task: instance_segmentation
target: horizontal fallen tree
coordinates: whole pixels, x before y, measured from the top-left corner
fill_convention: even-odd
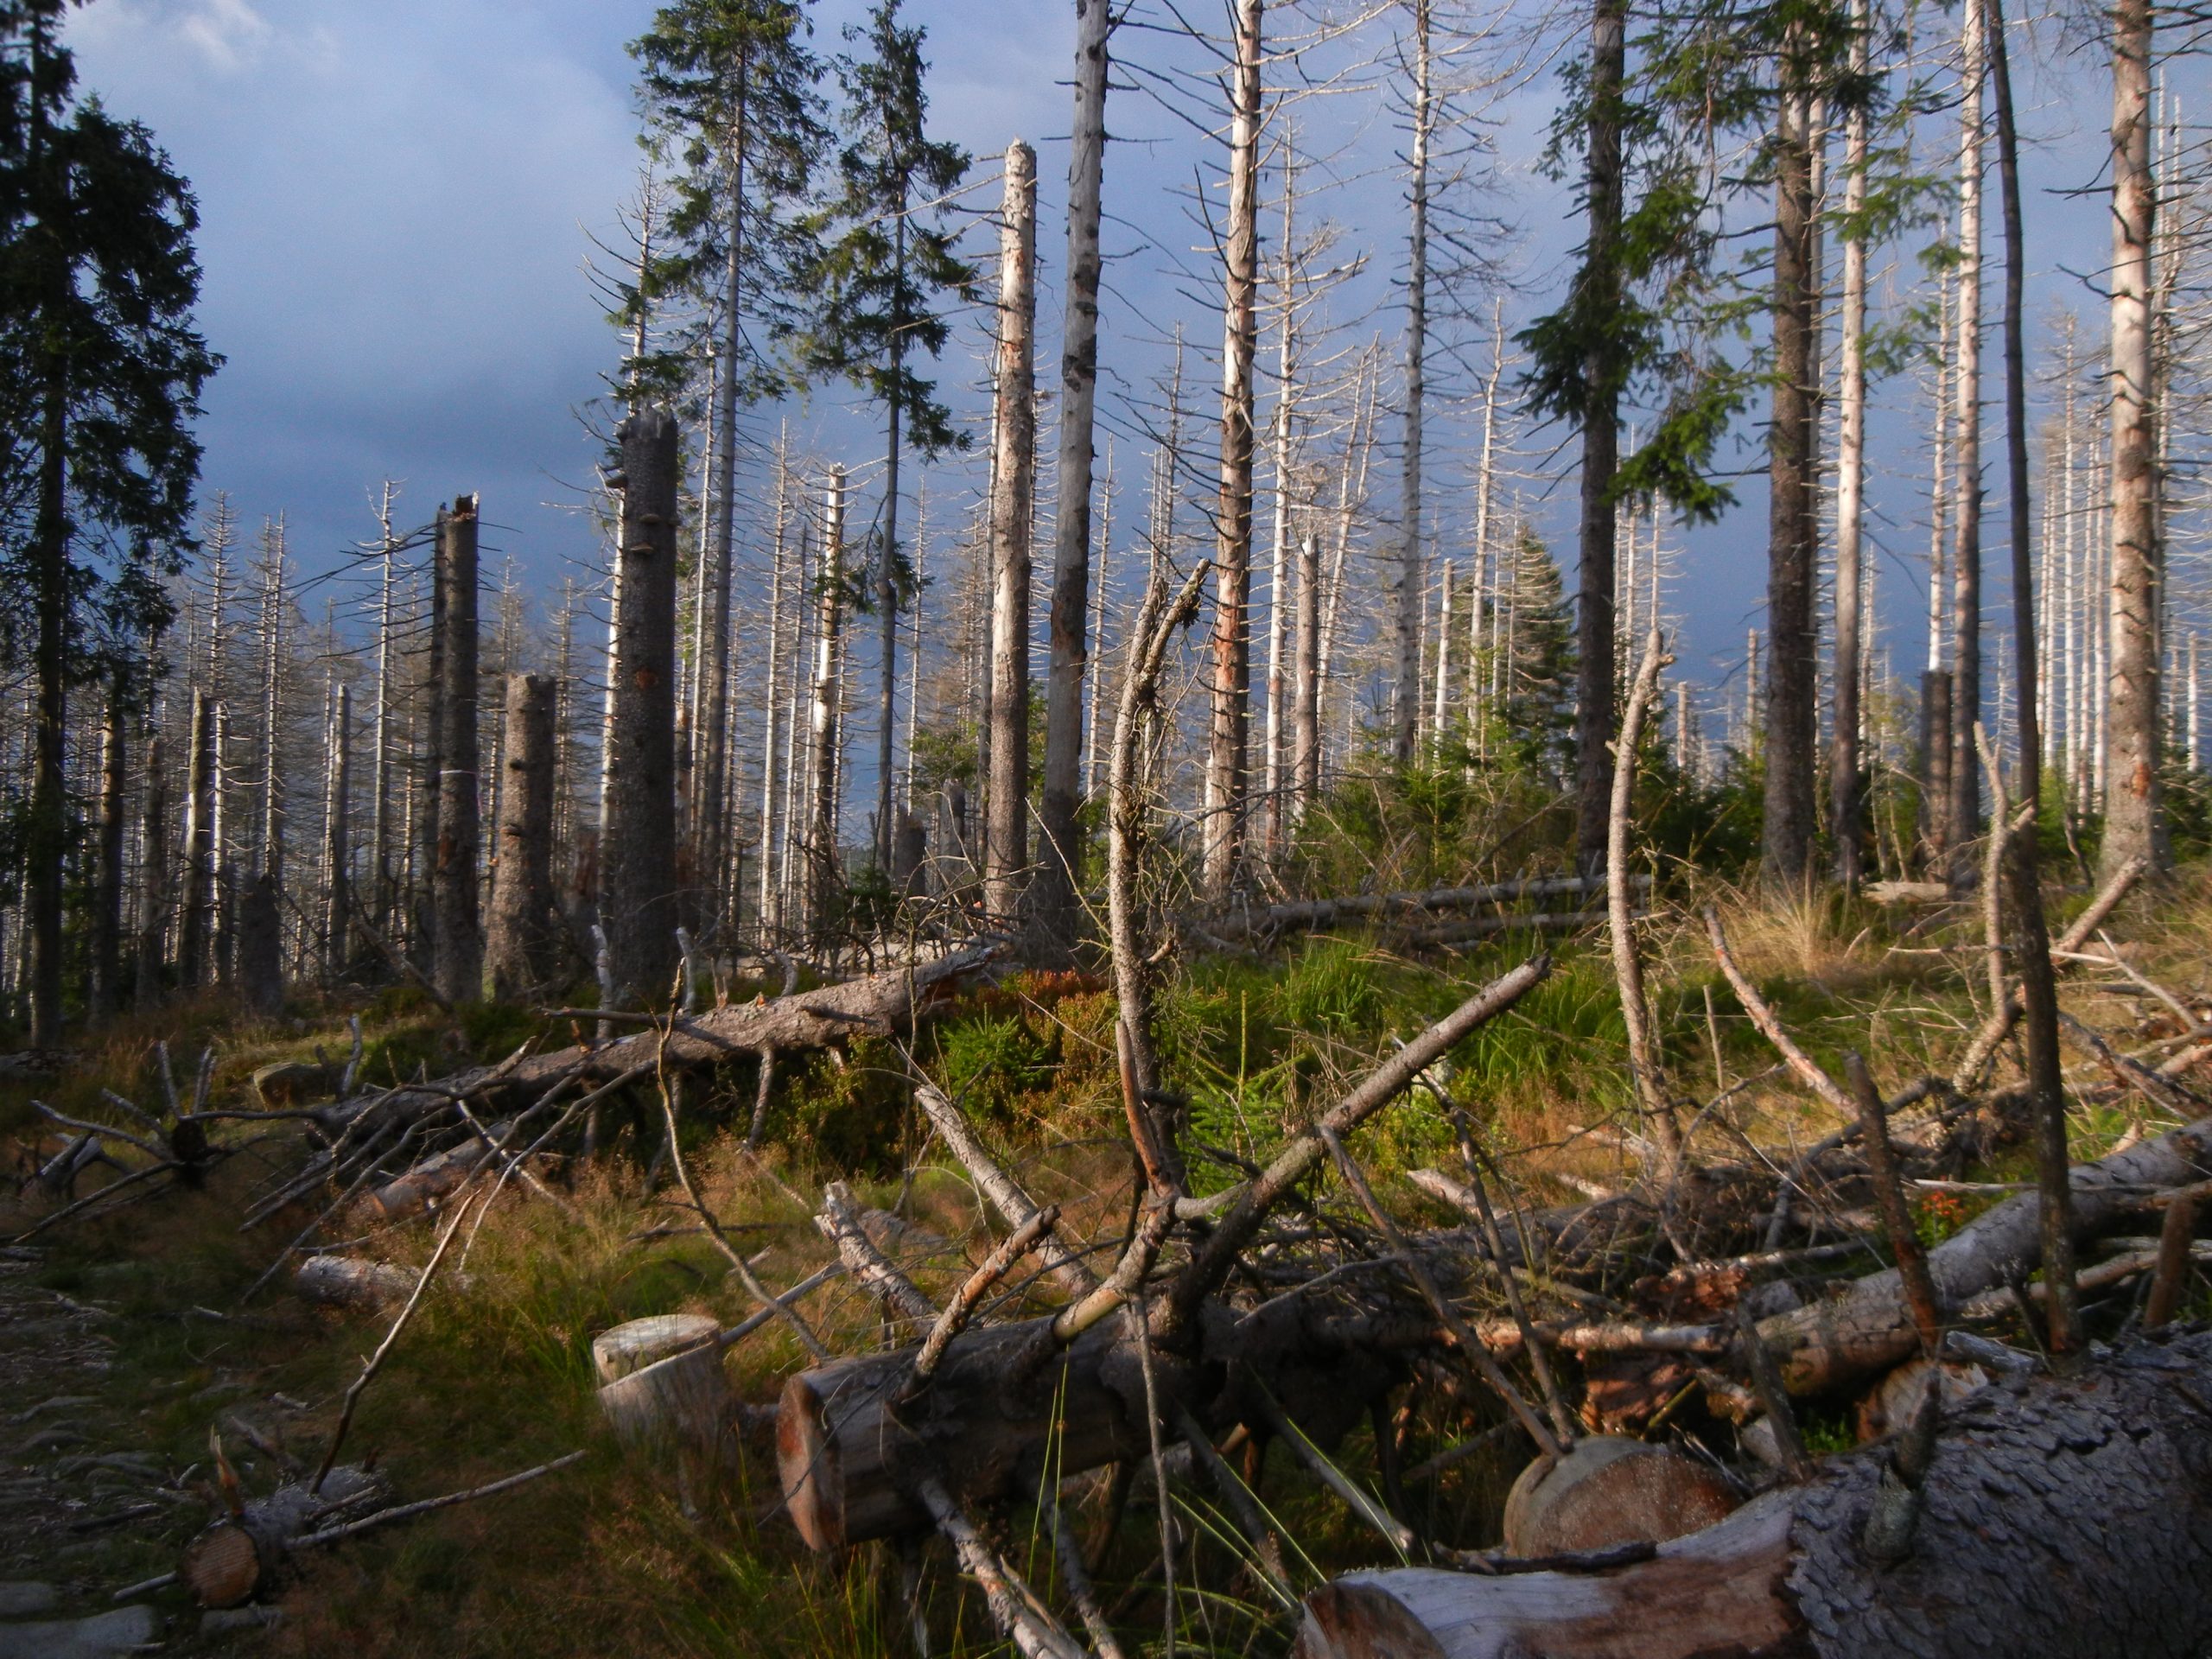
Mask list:
[[[1244,906],[1195,920],[1191,925],[1209,938],[1236,945],[1270,941],[1287,934],[1378,921],[1389,926],[1420,929],[1445,917],[1486,907],[1557,897],[1605,893],[1607,885],[1604,877],[1552,876],[1524,878],[1492,884],[1294,901],[1262,906]],[[1533,922],[1534,918],[1496,918],[1498,928],[1507,929]],[[1642,874],[1632,878],[1630,885],[1639,890],[1649,889],[1652,878]]]
[[[2136,1342],[2063,1378],[2008,1378],[1952,1407],[1918,1469],[1908,1455],[1911,1437],[1827,1459],[1805,1484],[1773,1491],[1709,1528],[1656,1547],[1646,1559],[1595,1570],[1485,1573],[1414,1568],[1347,1574],[1305,1599],[1295,1654],[1300,1659],[1741,1659],[1782,1655],[1844,1659],[1990,1652],[2006,1646],[2056,1659],[2195,1659],[2212,1621],[2212,1332]]]
[[[677,1071],[709,1066],[737,1057],[819,1049],[865,1034],[884,1035],[905,1026],[968,975],[983,967],[995,952],[981,946],[921,963],[777,998],[728,1005],[702,1013],[675,1015],[624,1038],[509,1059],[430,1082],[350,1096],[316,1109],[315,1118],[333,1134],[401,1125],[461,1101],[482,1107],[540,1103],[555,1090],[593,1089],[652,1075],[658,1069]]]

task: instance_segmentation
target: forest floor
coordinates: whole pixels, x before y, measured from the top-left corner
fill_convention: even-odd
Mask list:
[[[175,1587],[136,1598],[160,1651],[320,1656],[884,1655],[912,1652],[899,1560],[880,1546],[817,1559],[778,1518],[772,1459],[750,1446],[733,1479],[702,1496],[617,1451],[599,1420],[589,1350],[595,1333],[645,1313],[697,1311],[733,1324],[751,1305],[652,1166],[659,1105],[647,1101],[552,1203],[513,1187],[458,1235],[446,1272],[362,1401],[346,1456],[372,1457],[403,1500],[463,1489],[582,1448],[583,1461],[524,1487],[313,1552],[264,1609],[204,1616]],[[0,1658],[104,1649],[26,1645],[21,1622],[110,1614],[116,1589],[165,1573],[214,1511],[213,1436],[251,1497],[321,1457],[344,1394],[390,1317],[312,1306],[290,1293],[289,1273],[245,1295],[312,1211],[240,1230],[250,1201],[302,1155],[295,1128],[253,1125],[199,1189],[169,1188],[88,1224],[67,1224],[0,1253]],[[1160,1009],[1164,1065],[1191,1100],[1188,1144],[1260,1156],[1370,1061],[1531,946],[1508,938],[1460,956],[1413,962],[1363,938],[1313,938],[1264,958],[1226,957],[1189,964]],[[864,1039],[844,1054],[786,1062],[760,1160],[741,1150],[754,1089],[750,1061],[685,1101],[683,1143],[706,1198],[772,1286],[793,1285],[829,1258],[807,1197],[834,1176],[911,1224],[907,1266],[933,1294],[966,1273],[982,1214],[964,1174],[930,1151],[893,1046]],[[1111,998],[1095,980],[1027,973],[966,996],[915,1039],[915,1059],[957,1095],[1039,1199],[1062,1203],[1075,1232],[1116,1231],[1130,1195],[1110,1064]],[[1861,1047],[1886,1087],[1942,1065],[1978,1021],[1979,914],[1819,905],[1776,910],[1738,902],[1727,912],[1734,946],[1802,1043],[1825,1063]],[[467,1010],[455,1020],[408,995],[305,1000],[276,1020],[242,1023],[208,1003],[118,1022],[58,1077],[0,1082],[0,1145],[50,1148],[28,1101],[98,1116],[100,1089],[155,1099],[148,1055],[165,1039],[181,1073],[212,1043],[219,1102],[239,1103],[258,1065],[344,1051],[347,1014],[363,1018],[370,1083],[505,1054],[539,1022],[512,1010]],[[1623,1137],[1604,1126],[1628,1105],[1618,1001],[1599,938],[1563,944],[1553,976],[1463,1059],[1457,1088],[1529,1204],[1627,1179]],[[1834,1126],[1788,1084],[1713,969],[1692,906],[1650,923],[1654,999],[1682,1096],[1702,1101],[1731,1083],[1728,1134],[1784,1146]],[[2212,873],[2200,868],[2113,927],[2143,970],[2190,1000],[2212,989]],[[1300,1591],[1375,1555],[1375,1542],[1284,1458],[1264,1472]],[[1362,1133],[1363,1156],[1400,1216],[1447,1219],[1402,1176],[1452,1154],[1450,1124],[1424,1096],[1409,1096]],[[1429,1535],[1490,1545],[1504,1490],[1528,1454],[1508,1437],[1429,1480],[1417,1495]],[[1179,1652],[1281,1652],[1289,1622],[1230,1570],[1184,1604]],[[1099,1576],[1128,1628],[1160,1630],[1156,1529],[1133,1510]],[[925,1609],[939,1653],[998,1649],[980,1600],[942,1560],[925,1575]],[[2079,1019],[2136,1042],[2159,1034],[2158,1006],[2123,979],[2072,976],[2064,1000]],[[2101,1098],[2088,1063],[2073,1126],[2077,1159],[2158,1127],[2133,1097]],[[740,1398],[765,1404],[804,1356],[772,1323],[731,1351],[730,1378]],[[807,1303],[808,1317],[840,1352],[880,1339],[874,1305],[842,1280]],[[325,1245],[407,1265],[428,1256],[434,1230],[419,1221],[378,1228],[353,1217],[329,1230]],[[52,1210],[50,1198],[0,1192],[0,1240]],[[1847,1405],[1808,1414],[1816,1445],[1850,1441]],[[1991,1198],[1932,1200],[1922,1220],[1940,1234]],[[2000,1185],[2028,1173],[2017,1147],[1974,1173]],[[1416,1458],[1465,1433],[1464,1416],[1416,1435]],[[1049,1550],[1001,1538],[1015,1563],[1049,1572]],[[1219,1548],[1215,1517],[1193,1510],[1192,1551]],[[1197,1185],[1226,1185],[1233,1166],[1201,1160]]]

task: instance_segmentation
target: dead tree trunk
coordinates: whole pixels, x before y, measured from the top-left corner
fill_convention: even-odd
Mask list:
[[[141,1010],[156,1005],[163,988],[166,944],[168,933],[173,854],[168,837],[168,781],[164,740],[157,731],[149,737],[146,753],[146,783],[141,817],[141,880],[136,937],[135,1000]]]
[[[438,685],[434,705],[436,816],[435,857],[432,867],[432,981],[439,995],[455,1004],[480,995],[482,945],[479,906],[478,566],[477,500],[463,494],[440,514],[435,579],[439,596],[435,650]]]
[[[1817,538],[1815,288],[1810,100],[1794,67],[1777,116],[1772,318],[1775,365],[1770,434],[1769,666],[1764,737],[1765,772],[1761,874],[1770,887],[1796,890],[1810,878],[1817,823],[1815,800],[1817,671],[1814,604]]]
[[[2068,1381],[1986,1387],[1955,1407],[1916,1488],[1900,1478],[1886,1446],[1829,1459],[1807,1484],[1771,1492],[1715,1525],[1658,1547],[1649,1560],[1610,1569],[1489,1574],[1416,1568],[1349,1574],[1307,1597],[1294,1654],[1300,1659],[1493,1659],[1534,1654],[1567,1659],[1635,1654],[1640,1659],[1751,1659],[1753,1655],[1847,1659],[1989,1652],[2007,1635],[2055,1659],[2190,1659],[2212,1623],[2212,1472],[2203,1400],[2212,1387],[2212,1337],[2201,1332],[2169,1342],[2143,1341]],[[1885,1508],[1905,1516],[1904,1557],[1885,1560],[1869,1537],[1869,1519]]]
[[[1223,238],[1224,326],[1220,463],[1216,531],[1216,611],[1212,644],[1212,690],[1203,822],[1203,880],[1208,894],[1219,899],[1232,887],[1243,859],[1249,788],[1250,561],[1253,528],[1254,371],[1256,341],[1258,139],[1262,112],[1261,71],[1263,0],[1235,0],[1230,79],[1230,160],[1227,220]]]
[[[1597,0],[1592,21],[1587,92],[1586,231],[1582,264],[1576,276],[1576,304],[1591,319],[1583,372],[1588,397],[1580,414],[1582,443],[1577,607],[1578,667],[1575,737],[1576,841],[1578,868],[1586,876],[1601,872],[1606,855],[1611,779],[1611,750],[1616,698],[1614,587],[1617,520],[1614,485],[1620,454],[1615,348],[1609,329],[1597,320],[1611,318],[1621,305],[1621,279],[1616,249],[1624,214],[1622,91],[1625,73],[1627,0]]]
[[[823,547],[817,584],[819,598],[811,703],[805,883],[807,928],[817,941],[826,937],[834,919],[843,883],[837,832],[837,739],[841,726],[841,640],[843,616],[845,475],[842,466],[833,466],[826,497]]]
[[[350,924],[353,898],[350,872],[350,741],[352,706],[350,687],[334,687],[326,754],[327,775],[323,855],[325,879],[322,971],[326,982],[334,982],[345,974],[350,957]]]
[[[1319,535],[1310,529],[1300,538],[1296,569],[1297,601],[1293,695],[1292,798],[1290,821],[1294,828],[1318,794],[1319,785],[1321,675],[1319,658],[1321,557]]]
[[[2151,68],[2154,16],[2149,0],[2117,0],[2113,10],[2112,224],[2110,386],[2109,653],[2106,721],[2105,826],[2101,857],[2107,873],[2139,856],[2162,868],[2167,856],[2160,795],[2158,646],[2162,551],[2159,543],[2159,474],[2152,297],[2152,264],[2156,194],[2151,163]]]
[[[96,1016],[118,1013],[123,1006],[122,969],[128,772],[126,685],[119,671],[110,685],[102,733],[100,804],[92,945],[92,1007]]]
[[[204,983],[212,939],[215,866],[214,828],[212,820],[214,801],[214,704],[206,690],[194,688],[192,694],[184,830],[184,869],[179,909],[177,973],[179,986],[189,990]]]
[[[1981,356],[1983,254],[1982,201],[1985,56],[1984,21],[1978,4],[1965,7],[1961,24],[1961,143],[1959,168],[1961,267],[1955,380],[1955,501],[1952,564],[1952,664],[1950,689],[1949,795],[1946,813],[1948,877],[1955,887],[1972,884],[1974,861],[1966,849],[1979,833],[1980,795],[1974,732],[1981,717],[1981,580],[1980,524],[1983,499],[1980,452]]]
[[[501,796],[486,940],[486,993],[493,1001],[518,999],[543,984],[558,969],[560,918],[552,875],[556,683],[550,677],[513,673],[508,678],[505,709],[506,785]]]
[[[645,407],[627,416],[620,428],[623,500],[618,535],[618,587],[614,653],[608,670],[611,689],[601,906],[617,1006],[632,1008],[667,995],[676,967],[677,914],[675,725],[678,428],[672,414]]]
[[[1046,721],[1039,822],[1041,833],[1030,901],[1039,941],[1050,953],[1064,957],[1077,941],[1084,858],[1077,816],[1081,803],[1080,769],[1084,747],[1084,684],[1095,642],[1085,636],[1089,601],[1099,289],[1102,276],[1100,232],[1110,17],[1109,0],[1077,0],[1074,105],[1068,176],[1068,218],[1053,582],[1050,601]],[[1102,533],[1100,593],[1103,599],[1106,549]]]
[[[1867,270],[1867,230],[1864,218],[1868,190],[1869,116],[1863,104],[1854,103],[1847,114],[1839,453],[1835,489],[1836,505],[1834,700],[1828,760],[1829,806],[1836,881],[1847,891],[1856,892],[1863,877],[1860,735],[1862,690],[1862,575],[1866,376],[1865,349]],[[1868,73],[1867,0],[1853,0],[1851,64],[1859,76]]]
[[[1414,84],[1411,99],[1410,210],[1404,430],[1398,569],[1394,590],[1393,625],[1396,655],[1393,708],[1393,759],[1402,766],[1414,760],[1421,692],[1421,607],[1425,587],[1422,480],[1428,249],[1428,158],[1433,117],[1430,81],[1430,22],[1428,0],[1410,0],[1414,18]]]
[[[1020,912],[1027,865],[1032,516],[1035,467],[1035,418],[1033,369],[1035,181],[1033,150],[1018,139],[1007,151],[1001,238],[998,361],[991,536],[990,737],[984,895],[989,914],[1010,925]]]

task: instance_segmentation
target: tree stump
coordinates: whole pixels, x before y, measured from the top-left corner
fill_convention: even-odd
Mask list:
[[[632,1321],[603,1333],[593,1342],[594,1367],[602,1382],[598,1393],[603,1412],[620,1444],[652,1458],[674,1453],[680,1492],[688,1506],[735,1459],[734,1402],[723,1370],[718,1324],[710,1316],[674,1313]]]

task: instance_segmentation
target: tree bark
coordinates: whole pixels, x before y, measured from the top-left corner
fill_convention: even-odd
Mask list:
[[[1961,259],[1955,390],[1956,502],[1954,529],[1949,796],[1945,816],[1945,848],[1951,861],[1948,874],[1955,888],[1971,885],[1975,874],[1968,843],[1980,833],[1980,774],[1974,734],[1982,715],[1980,633],[1982,491],[1980,437],[1983,231],[1982,221],[1986,58],[1983,17],[1979,5],[1967,5],[1961,24],[1962,125],[1959,175]]]
[[[1864,686],[1862,619],[1866,373],[1865,351],[1868,238],[1865,220],[1868,186],[1869,115],[1863,101],[1854,103],[1846,116],[1844,269],[1842,276],[1839,454],[1835,488],[1836,505],[1834,696],[1828,762],[1830,817],[1836,883],[1855,893],[1863,878],[1860,733]],[[1863,77],[1870,69],[1868,0],[1853,0],[1850,60],[1853,73]]]
[[[1033,374],[1035,178],[1033,150],[1018,139],[1007,150],[1001,237],[995,477],[991,533],[990,740],[984,899],[988,912],[1005,925],[1020,915],[1027,861],[1029,678],[1033,512],[1035,465],[1035,416]]]
[[[545,982],[560,967],[560,920],[552,876],[555,683],[550,677],[513,673],[508,677],[505,706],[506,785],[500,802],[486,951],[486,995],[494,1001],[520,998]]]
[[[1575,762],[1577,861],[1582,874],[1600,874],[1606,856],[1616,692],[1614,480],[1619,460],[1618,390],[1610,327],[1623,298],[1618,249],[1624,209],[1622,100],[1625,68],[1627,0],[1595,0],[1589,54],[1586,198],[1587,228],[1575,302],[1586,334],[1579,543]]]
[[[1814,760],[1817,746],[1817,649],[1814,616],[1817,543],[1816,416],[1814,230],[1810,114],[1801,65],[1793,60],[1802,43],[1793,46],[1776,133],[1773,330],[1774,374],[1770,432],[1770,493],[1767,695],[1765,714],[1762,879],[1771,890],[1799,890],[1812,876],[1816,825]]]
[[[349,867],[351,787],[350,743],[352,709],[350,687],[334,686],[327,734],[323,861],[325,877],[322,971],[326,982],[335,982],[345,974],[351,955],[349,933],[353,899]]]
[[[1430,21],[1428,0],[1410,0],[1414,35],[1414,84],[1411,102],[1409,267],[1408,275],[1405,407],[1398,569],[1394,593],[1393,624],[1396,658],[1393,709],[1393,759],[1402,767],[1414,760],[1421,696],[1421,607],[1426,588],[1422,515],[1422,495],[1428,245],[1428,162],[1432,119],[1430,78]]]
[[[476,498],[461,494],[439,518],[436,576],[438,592],[437,693],[435,704],[437,759],[435,856],[431,871],[433,921],[431,980],[440,996],[456,1005],[481,995],[482,943],[479,904],[479,744],[478,512]]]
[[[2062,1352],[2079,1346],[2078,1299],[2070,1211],[2069,1155],[2055,977],[2041,888],[2037,835],[2032,821],[2025,832],[2007,837],[2004,875],[2018,943],[2026,1067],[2040,1197],[2040,1251],[2046,1289],[2045,1322],[2051,1347]],[[2001,0],[1986,0],[1986,19],[1998,128],[2005,264],[2003,338],[2017,700],[2017,773],[2019,793],[2039,811],[2042,797],[2039,656],[2031,512],[2024,332],[2024,250],[2017,131]]]
[[[1103,271],[1100,235],[1110,13],[1109,0],[1077,0],[1073,117],[1068,177],[1068,217],[1053,584],[1050,602],[1046,728],[1039,815],[1041,837],[1031,898],[1039,940],[1048,950],[1065,957],[1077,939],[1084,851],[1078,824],[1081,763],[1085,744],[1084,700],[1092,641],[1086,639],[1086,608],[1089,604],[1099,292]]]
[[[1988,1386],[1951,1408],[1917,1497],[1909,1554],[1892,1564],[1877,1560],[1863,1537],[1883,1488],[1901,1489],[1887,1446],[1831,1458],[1808,1484],[1769,1493],[1714,1526],[1658,1547],[1652,1559],[1606,1571],[1546,1571],[1491,1575],[1413,1568],[1349,1574],[1307,1597],[1294,1654],[1298,1659],[1491,1659],[1541,1653],[1553,1659],[1751,1659],[1751,1655],[1923,1659],[1993,1650],[2005,1633],[2056,1659],[2196,1655],[2212,1612],[2212,1459],[2206,1452],[2204,1391],[2212,1386],[2212,1337],[2199,1333],[2165,1343],[2140,1342],[2071,1379]]]
[[[135,1001],[140,1010],[150,1008],[159,1002],[164,988],[165,948],[168,934],[174,852],[168,840],[168,785],[165,741],[159,732],[149,736],[145,757],[146,781],[141,816],[141,881],[135,942]]]
[[[1223,239],[1224,326],[1219,481],[1216,514],[1216,611],[1211,645],[1211,713],[1208,742],[1202,840],[1202,881],[1210,896],[1224,897],[1236,880],[1243,856],[1249,800],[1249,622],[1256,331],[1258,137],[1261,122],[1263,0],[1235,0],[1230,65],[1230,163],[1226,225]]]
[[[203,984],[212,942],[215,867],[213,812],[214,730],[215,708],[207,691],[195,687],[192,693],[184,829],[184,867],[178,918],[177,980],[188,990]]]
[[[1293,695],[1292,801],[1289,819],[1294,829],[1318,795],[1319,784],[1321,676],[1319,661],[1321,560],[1319,534],[1310,527],[1299,539],[1296,572],[1297,601]]]
[[[675,762],[677,552],[679,434],[676,418],[663,409],[633,410],[619,428],[624,486],[619,531],[615,648],[610,665],[610,723],[602,842],[601,923],[607,932],[613,991],[620,1006],[635,1007],[668,996],[677,959],[677,813]]]
[[[2150,0],[2116,0],[2113,8],[2112,228],[2109,397],[2111,425],[2107,687],[2106,722],[2105,823],[2100,858],[2107,873],[2140,855],[2162,870],[2169,860],[2159,778],[2160,707],[2158,642],[2163,554],[2159,541],[2159,474],[2152,301],[2156,194],[2151,162],[2151,67],[2154,21]]]
[[[841,646],[843,614],[845,475],[842,466],[832,465],[825,500],[823,541],[817,584],[819,597],[810,715],[804,883],[808,931],[818,941],[827,937],[843,886],[838,838],[837,761],[842,669]]]
[[[119,670],[110,685],[102,733],[100,805],[91,965],[91,1010],[98,1017],[122,1011],[122,972],[128,771],[126,687]]]

